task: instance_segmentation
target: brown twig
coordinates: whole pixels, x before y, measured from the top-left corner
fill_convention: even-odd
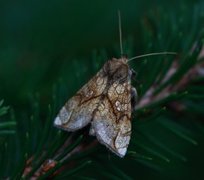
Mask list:
[[[81,143],[77,146],[70,152],[64,157],[60,160],[59,161],[55,160],[69,147],[71,143],[73,143],[75,136],[73,135],[71,135],[65,142],[53,157],[52,159],[45,160],[39,168],[34,173],[30,179],[33,180],[35,180],[45,174],[56,166],[59,162],[62,163],[71,157],[78,154],[82,152],[85,152],[94,147],[99,143],[96,140],[90,143],[83,142]],[[32,157],[30,158],[29,158],[26,164],[26,166],[22,177],[26,177],[32,170],[32,165],[33,157]]]
[[[178,82],[179,83],[169,85],[162,90],[161,91],[160,93],[155,95],[155,92],[157,88],[167,81],[176,73],[179,68],[179,63],[178,65],[177,60],[175,60],[170,68],[167,72],[160,84],[153,84],[150,88],[139,101],[136,107],[136,110],[143,108],[144,108],[149,105],[164,99],[173,93],[184,89],[191,81],[197,77],[204,77],[204,62],[200,63],[197,64],[186,73]],[[203,49],[200,54],[199,57],[200,58],[204,57],[204,49]]]

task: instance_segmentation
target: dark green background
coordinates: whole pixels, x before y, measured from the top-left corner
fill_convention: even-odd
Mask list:
[[[41,115],[38,121],[43,121],[46,114],[44,112],[47,108],[48,104],[52,104],[53,93],[56,93],[57,101],[57,111],[63,104],[69,98],[100,69],[102,65],[108,58],[120,56],[119,47],[118,22],[117,10],[120,9],[122,16],[122,28],[125,51],[129,57],[145,53],[164,51],[174,51],[184,54],[188,52],[199,36],[203,28],[204,12],[204,6],[202,1],[188,0],[184,1],[166,1],[159,0],[155,1],[145,0],[119,0],[115,1],[111,0],[91,0],[87,1],[77,0],[49,0],[51,1],[33,0],[24,1],[16,0],[9,0],[5,1],[0,1],[0,99],[4,99],[5,103],[13,108],[17,117],[17,122],[25,122],[21,117],[30,116],[33,111],[32,106],[37,98],[40,105]],[[177,150],[189,160],[185,162],[173,159],[167,163],[161,163],[162,168],[155,168],[157,162],[148,164],[142,163],[139,161],[131,161],[128,159],[121,160],[106,153],[107,162],[102,165],[114,161],[116,166],[123,170],[128,176],[134,179],[200,179],[204,178],[203,172],[204,162],[203,154],[204,150],[204,131],[196,132],[193,130],[189,134],[197,141],[198,145],[189,144],[174,136],[162,131],[156,120],[147,124],[144,129],[141,124],[138,129],[142,131],[147,131],[157,137],[165,144],[170,145],[173,150]],[[153,67],[150,62],[150,67],[142,66],[140,61],[135,61],[132,65],[138,71],[138,79],[139,83],[145,84],[147,76],[151,77],[151,71]],[[169,115],[173,120],[180,119],[186,128],[191,128],[192,121],[196,120],[204,120],[202,113],[195,117],[190,115],[187,125],[185,123],[185,115],[179,114]],[[94,164],[81,171],[82,175],[92,176],[99,179],[103,179],[103,176],[98,174],[99,169],[95,172],[98,167]],[[143,95],[143,90],[139,88],[139,95]],[[117,172],[110,169],[109,172]],[[157,58],[153,58],[154,63]],[[102,160],[98,160],[99,165]],[[140,73],[141,68],[144,72]],[[148,33],[149,30],[154,33]],[[135,82],[135,86],[139,85]]]
[[[123,1],[71,1],[67,0],[53,1],[13,1],[9,0],[0,2],[0,28],[1,41],[0,44],[0,69],[0,79],[2,83],[0,93],[9,95],[7,101],[10,104],[16,102],[15,99],[19,100],[23,100],[27,92],[32,92],[41,91],[44,86],[51,86],[57,78],[64,78],[61,70],[74,72],[69,63],[74,63],[78,65],[77,58],[84,58],[90,62],[94,50],[107,50],[107,58],[115,57],[119,57],[119,46],[117,10],[120,9],[122,14],[122,26],[124,40],[128,40],[130,36],[134,38],[134,47],[132,55],[137,55],[143,53],[148,53],[145,47],[150,43],[157,43],[157,50],[172,50],[172,48],[167,49],[167,45],[149,41],[146,46],[141,40],[141,33],[143,33],[142,24],[145,20],[153,14],[158,20],[156,25],[163,29],[160,31],[166,31],[162,41],[166,41],[174,34],[169,30],[173,29],[172,24],[167,24],[164,19],[161,23],[161,16],[170,16],[172,22],[175,21],[175,26],[184,21],[185,25],[181,31],[186,31],[180,41],[186,40],[189,35],[188,28],[193,28],[190,21],[188,24],[188,18],[192,18],[194,9],[198,8],[198,12],[202,11],[201,6],[197,1],[147,1],[135,1],[131,0]],[[78,69],[73,69],[80,72],[80,63]],[[155,51],[153,48],[149,50]],[[66,81],[67,84],[71,82]],[[118,51],[115,51],[116,47]]]

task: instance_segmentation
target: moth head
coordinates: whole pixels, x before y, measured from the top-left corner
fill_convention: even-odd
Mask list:
[[[123,81],[127,80],[127,78],[131,77],[131,72],[129,67],[127,63],[128,59],[125,57],[123,57],[119,59],[114,58],[106,62],[103,68],[103,70],[105,74],[105,75],[109,77],[111,81]]]

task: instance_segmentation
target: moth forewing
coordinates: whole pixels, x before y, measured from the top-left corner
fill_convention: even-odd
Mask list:
[[[56,118],[54,122],[54,125],[59,128],[69,131],[75,131],[84,127],[91,121],[93,112],[97,107],[100,99],[100,95],[101,95],[104,89],[107,82],[107,78],[103,77],[102,76],[102,70],[101,70],[86,84],[69,100],[67,102],[62,108]]]
[[[131,108],[132,110],[131,101],[132,97],[131,94],[132,90],[131,83],[131,71],[128,66],[126,57],[119,59],[113,59],[106,62],[101,70],[70,99],[60,111],[54,122],[55,126],[68,131],[75,131],[84,127],[91,122],[90,135],[95,135],[100,143],[104,144],[107,147],[113,152],[122,158],[126,154],[127,148],[130,140],[131,130]]]

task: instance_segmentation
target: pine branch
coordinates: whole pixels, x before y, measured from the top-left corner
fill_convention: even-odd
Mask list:
[[[172,83],[172,79],[180,72],[181,67],[182,66],[178,64],[179,59],[174,60],[174,61],[162,80],[161,79],[161,83],[157,83],[153,84],[145,94],[140,99],[137,105],[136,110],[140,110],[140,109],[148,107],[165,99],[172,95],[176,95],[176,93],[183,90],[194,80],[198,78],[203,78],[204,76],[203,70],[204,64],[203,62],[199,62],[194,65],[188,69],[183,74],[177,82]],[[201,54],[197,54],[196,57],[192,57],[196,60],[199,55],[199,58],[202,58],[202,54],[204,50],[200,52],[201,47],[197,48],[200,49],[197,51]],[[193,60],[191,56],[188,60]],[[179,96],[175,96],[175,100],[177,97]],[[186,91],[185,94],[187,93]]]
[[[52,54],[48,57],[49,63],[44,61],[32,71],[32,78],[26,81],[25,74],[16,73],[22,85],[14,82],[5,89],[5,98],[17,104],[15,113],[11,110],[11,118],[7,116],[8,108],[2,106],[2,100],[0,104],[0,144],[0,179],[44,179],[48,178],[63,179],[69,178],[86,179],[95,179],[99,177],[114,179],[131,179],[140,178],[138,169],[145,166],[152,170],[156,170],[162,173],[164,169],[168,170],[173,167],[177,167],[180,161],[184,164],[188,162],[188,156],[185,152],[189,147],[198,148],[200,142],[198,137],[204,137],[203,118],[204,87],[202,87],[204,80],[203,66],[204,52],[202,48],[202,27],[203,13],[201,3],[195,3],[193,7],[191,3],[181,4],[171,12],[162,7],[155,7],[150,11],[141,12],[141,24],[136,22],[138,31],[136,38],[130,38],[124,41],[124,49],[130,57],[135,55],[135,49],[141,54],[151,52],[157,52],[161,50],[176,51],[179,55],[172,61],[167,57],[158,57],[156,62],[154,57],[145,60],[132,62],[132,66],[138,73],[137,79],[140,83],[137,87],[139,95],[137,108],[132,120],[132,134],[130,146],[126,157],[122,160],[116,157],[94,139],[88,136],[87,129],[73,133],[62,132],[53,127],[53,121],[59,109],[68,97],[96,72],[107,58],[107,51],[101,50],[98,54],[96,50],[91,61],[86,60],[90,58],[75,59],[71,61],[65,60],[57,64],[54,57],[51,62]],[[18,63],[17,59],[9,70],[5,72],[6,76],[1,77],[5,81],[11,82],[14,76],[9,74]],[[50,83],[56,81],[56,77],[61,77],[54,87],[53,102],[49,101]],[[28,66],[35,67],[35,63],[27,64],[21,59],[20,66]],[[25,101],[28,91],[30,95],[30,102]],[[19,59],[18,52],[9,53]],[[32,95],[36,88],[39,92],[36,97]],[[11,89],[18,91],[14,96]],[[9,59],[1,60],[6,64]],[[119,50],[110,54],[119,54]],[[178,116],[177,112],[182,113]]]
[[[85,152],[93,149],[97,144],[96,140],[88,144],[82,141],[84,135],[79,137],[76,142],[76,134],[71,134],[68,138],[63,145],[58,148],[52,159],[46,159],[40,163],[42,164],[37,166],[40,167],[33,170],[32,163],[33,159],[31,158],[27,161],[26,166],[23,173],[23,177],[26,178],[30,177],[32,180],[37,179],[40,177],[47,177],[51,175],[57,176],[60,175],[64,163],[73,159],[79,154],[83,154]],[[173,83],[162,89],[159,93],[155,93],[157,89],[158,89],[178,72],[180,67],[178,63],[178,59],[177,58],[169,69],[160,84],[153,85],[140,100],[137,106],[137,110],[149,107],[155,104],[162,101],[176,92],[178,92],[183,89],[196,78],[203,76],[202,71],[202,63],[197,64],[194,66],[188,69],[188,71],[182,75],[181,75],[180,79],[173,84]],[[141,145],[141,147],[164,161],[169,162],[170,160],[166,157],[156,152],[148,147]],[[140,161],[143,159],[148,161],[153,159],[144,155],[141,155],[133,151],[132,153],[129,153],[129,156],[133,157]],[[186,161],[185,157],[181,155],[169,150],[169,152],[173,154],[179,158]],[[176,135],[186,138],[187,136],[179,131],[175,131],[175,128],[172,129],[174,133],[180,132]],[[174,99],[178,99],[178,95],[176,95]],[[164,103],[172,102],[172,98],[170,101]],[[74,169],[70,170],[74,172]],[[162,148],[164,148],[161,144]],[[174,107],[177,108],[177,106]],[[193,140],[190,141],[193,142]],[[170,126],[165,126],[168,127]]]
[[[15,128],[14,130],[16,123],[14,119],[14,118],[11,117],[12,120],[10,121],[4,121],[3,118],[0,122],[0,139],[1,137],[2,136],[3,136],[15,134]],[[9,109],[8,105],[7,107],[5,107],[3,106],[3,102],[5,101],[1,100],[0,103],[0,118],[8,113]]]

